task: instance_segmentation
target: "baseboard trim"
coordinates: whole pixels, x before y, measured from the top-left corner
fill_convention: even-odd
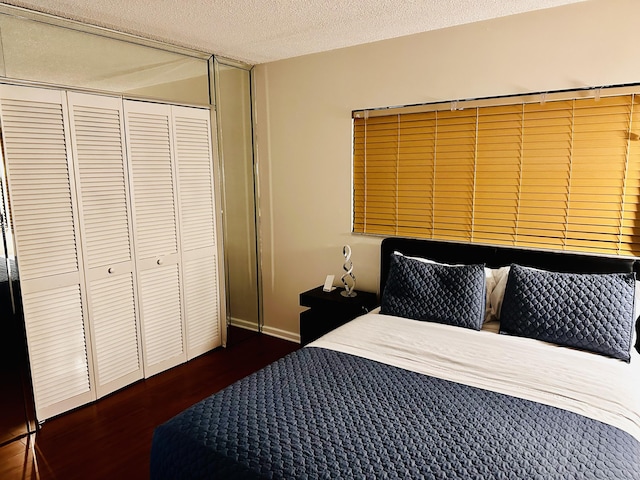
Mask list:
[[[235,327],[241,328],[252,331],[259,331],[258,325],[254,322],[252,322],[245,320],[231,317],[230,320],[230,324]]]
[[[291,332],[276,328],[267,326],[263,326],[262,331],[263,333],[273,337],[279,338],[300,344],[300,335]]]

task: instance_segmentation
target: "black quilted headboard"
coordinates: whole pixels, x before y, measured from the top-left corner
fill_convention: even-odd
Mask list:
[[[492,268],[509,265],[515,263],[526,266],[561,272],[590,273],[640,272],[640,260],[628,257],[615,257],[514,248],[451,242],[389,237],[382,240],[381,254],[380,294],[382,294],[388,272],[391,254],[395,251],[399,251],[405,255],[422,257],[445,263],[456,264],[464,264],[483,263]]]
[[[533,250],[518,248],[481,245],[476,244],[389,237],[382,240],[381,251],[380,296],[382,296],[388,273],[391,255],[395,250],[405,255],[422,257],[445,263],[456,264],[465,264],[484,263],[487,267],[495,268],[515,263],[526,266],[561,272],[590,273],[600,273],[635,272],[640,280],[640,260],[635,258],[602,256],[596,255]]]

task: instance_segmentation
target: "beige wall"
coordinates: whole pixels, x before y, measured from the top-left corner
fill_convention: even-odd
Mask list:
[[[591,0],[582,3],[324,53],[256,66],[256,126],[259,176],[264,295],[264,332],[294,339],[298,336],[298,293],[323,283],[326,274],[342,275],[342,244],[351,244],[358,289],[377,291],[380,238],[351,235],[351,111],[355,109],[606,85],[640,82],[640,29],[637,24],[640,13],[640,0]]]

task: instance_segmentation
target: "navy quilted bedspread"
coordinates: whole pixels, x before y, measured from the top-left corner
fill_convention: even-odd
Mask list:
[[[151,456],[151,479],[239,478],[300,479],[304,478],[513,479],[640,479],[640,442],[622,430],[564,410],[423,375],[343,353],[312,347],[302,349],[198,403],[157,428],[154,433]]]

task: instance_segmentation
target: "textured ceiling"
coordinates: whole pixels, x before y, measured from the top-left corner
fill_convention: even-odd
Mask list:
[[[234,59],[256,64],[432,30],[578,2],[585,0],[98,0],[20,0],[2,2],[79,21]]]

